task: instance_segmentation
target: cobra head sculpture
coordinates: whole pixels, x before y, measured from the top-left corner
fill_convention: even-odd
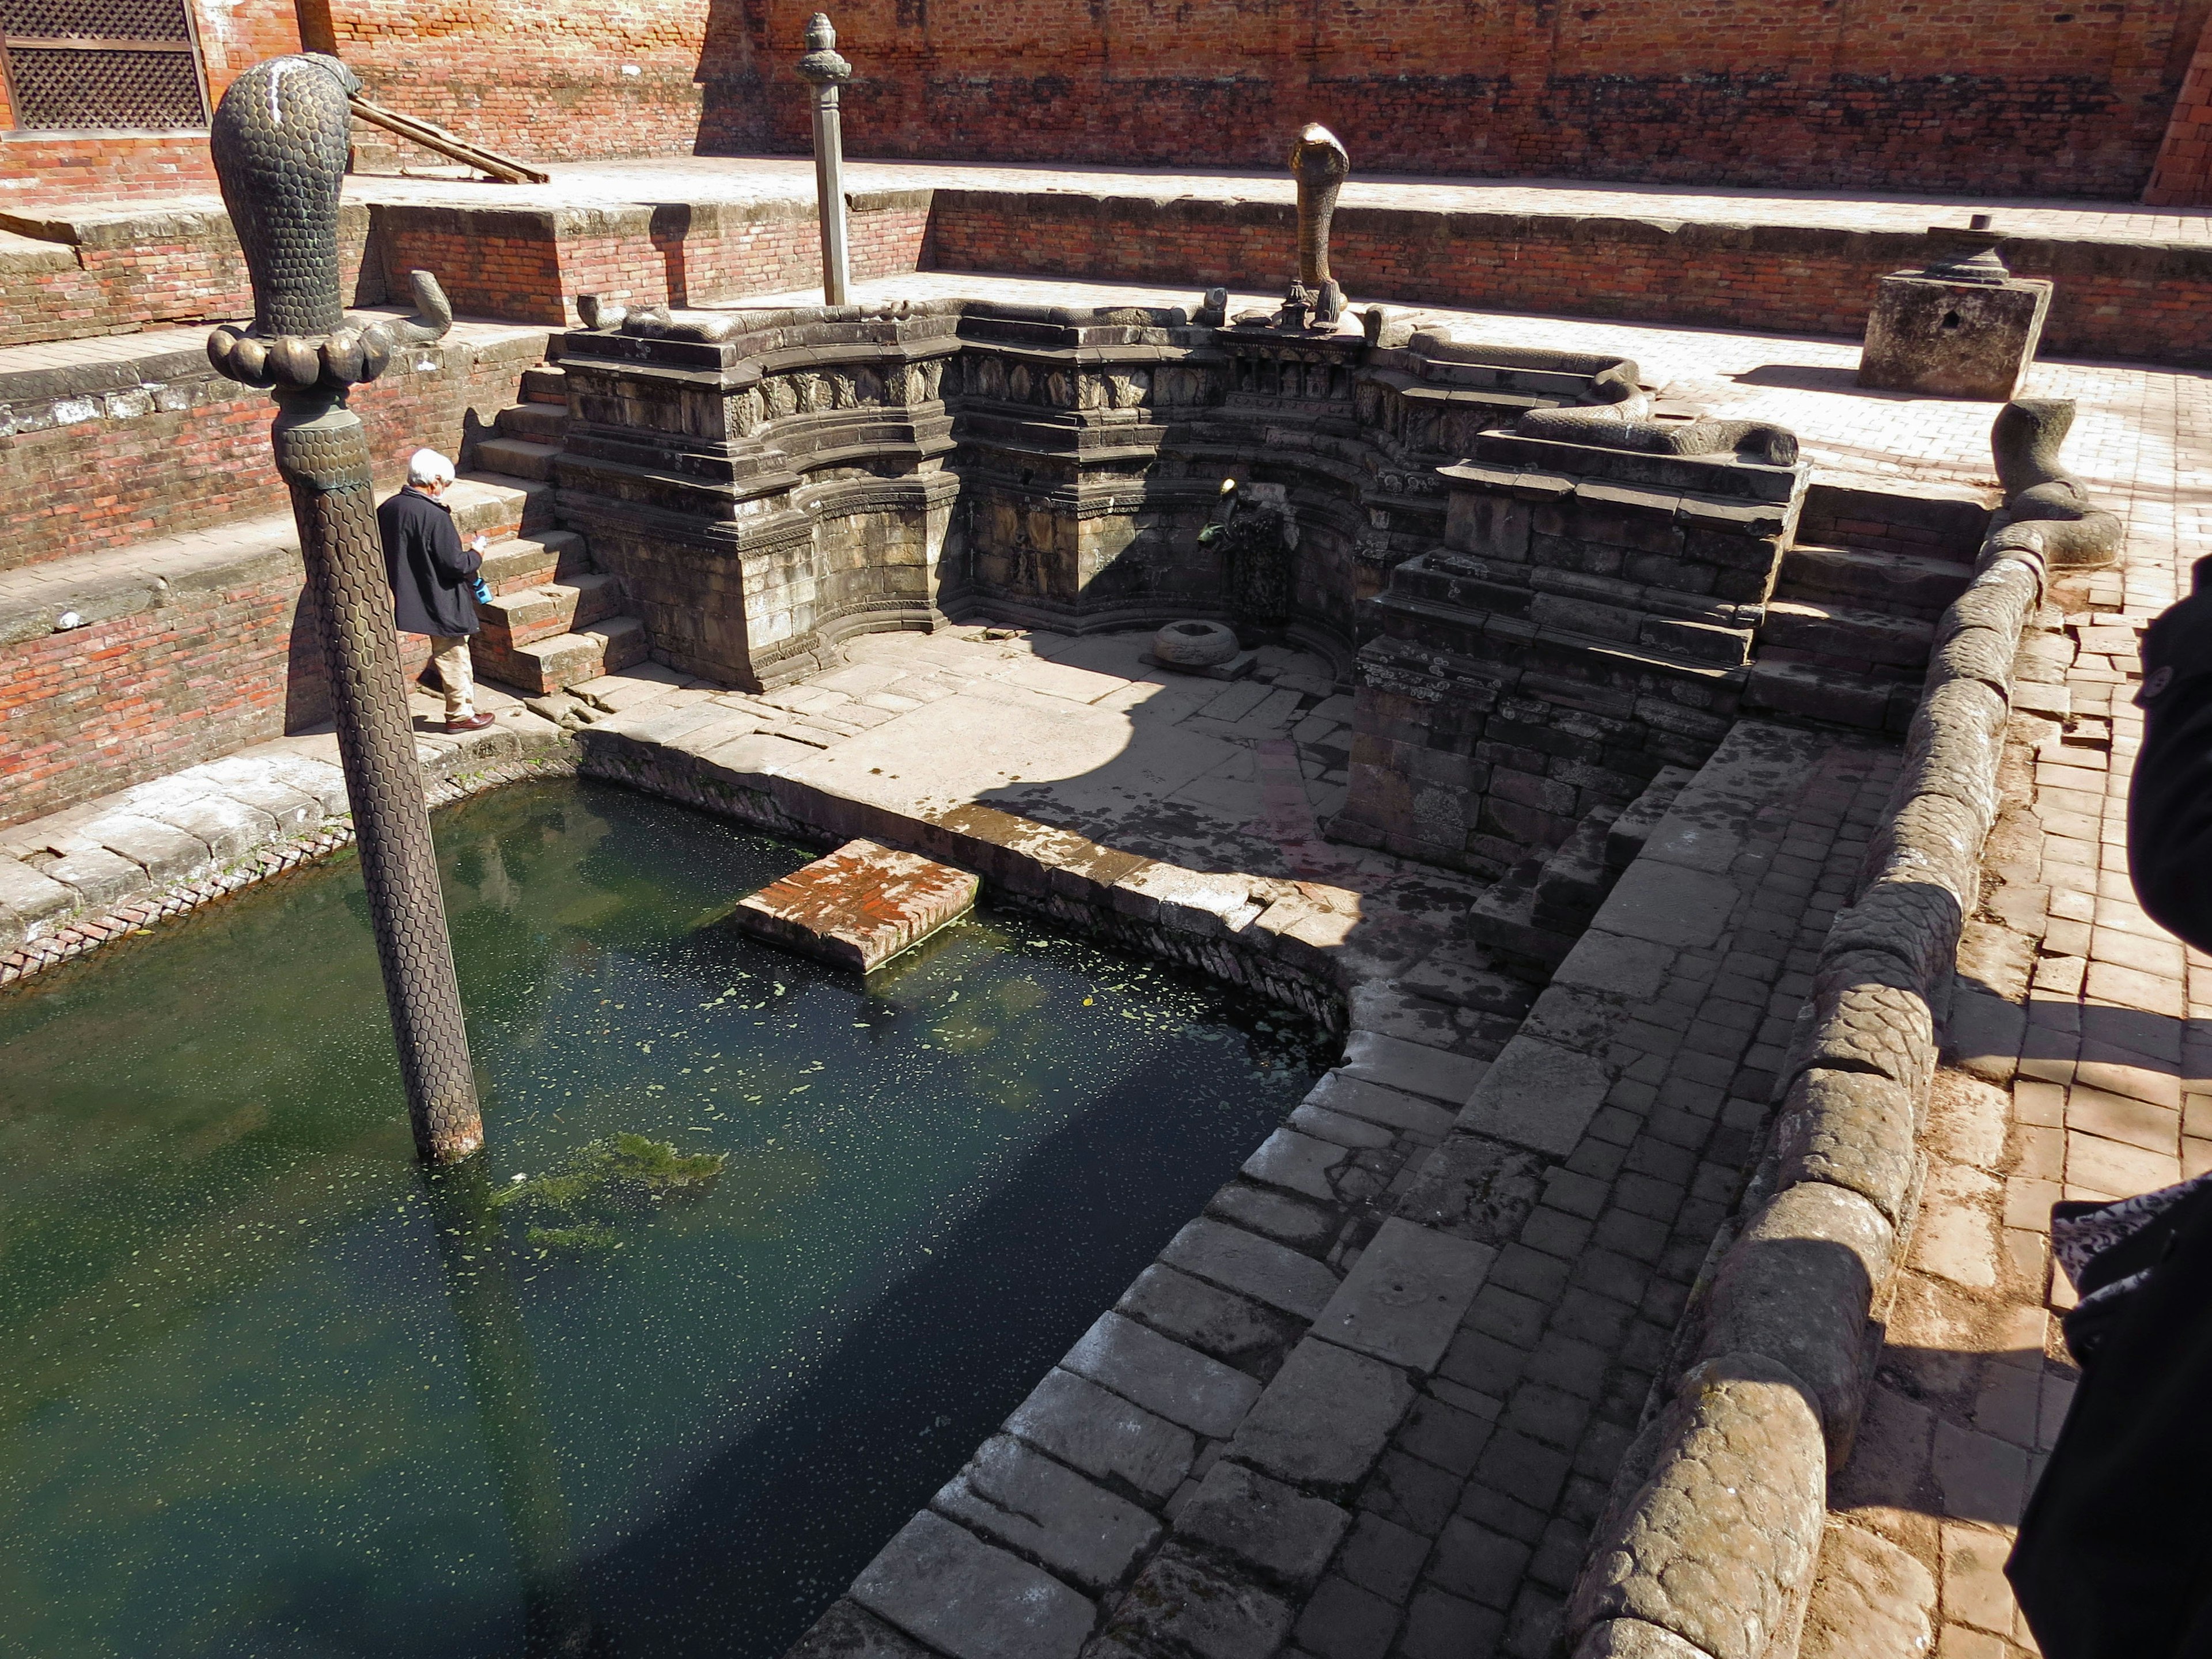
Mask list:
[[[255,296],[255,318],[249,328],[220,325],[209,337],[210,359],[224,376],[256,386],[327,385],[336,389],[375,379],[388,366],[394,348],[435,341],[451,327],[451,309],[434,276],[422,270],[409,273],[416,319],[349,316],[343,306],[337,234],[339,200],[349,139],[349,95],[362,84],[349,69],[327,54],[303,54],[264,61],[247,70],[228,89],[211,123],[210,145],[222,191],[247,265]]]
[[[1313,324],[1334,326],[1342,314],[1345,301],[1341,289],[1330,276],[1328,253],[1330,226],[1337,198],[1349,170],[1348,153],[1327,127],[1310,123],[1301,131],[1289,154],[1288,167],[1297,183],[1299,262],[1297,285],[1306,291]]]

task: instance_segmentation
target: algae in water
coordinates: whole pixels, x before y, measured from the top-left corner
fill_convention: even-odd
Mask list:
[[[527,1242],[541,1248],[599,1252],[619,1247],[618,1225],[665,1200],[702,1194],[725,1167],[726,1153],[684,1153],[672,1145],[633,1133],[622,1133],[578,1146],[544,1175],[518,1180],[491,1194],[494,1209],[514,1212],[526,1223]]]

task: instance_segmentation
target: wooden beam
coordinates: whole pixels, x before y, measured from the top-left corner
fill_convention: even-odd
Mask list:
[[[507,155],[466,143],[439,126],[384,107],[356,94],[348,99],[352,111],[363,120],[461,164],[474,167],[507,183],[550,183],[550,174]]]

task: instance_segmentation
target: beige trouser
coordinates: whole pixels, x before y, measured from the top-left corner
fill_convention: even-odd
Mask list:
[[[474,717],[473,681],[469,638],[432,637],[432,660],[445,690],[446,716],[449,721]]]

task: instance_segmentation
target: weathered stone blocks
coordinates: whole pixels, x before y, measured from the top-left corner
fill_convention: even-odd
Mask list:
[[[1295,1593],[1311,1590],[1352,1521],[1348,1510],[1232,1461],[1217,1462],[1176,1519],[1177,1534],[1226,1554],[1282,1589]]]
[[[1870,1073],[1814,1069],[1802,1073],[1790,1087],[1775,1133],[1778,1186],[1790,1186],[1802,1181],[1823,1182],[1861,1194],[1896,1229],[1908,1221],[1917,1179],[1916,1139],[1917,1115],[1913,1097],[1903,1083]]]
[[[1006,1420],[1006,1431],[1112,1487],[1158,1504],[1170,1495],[1189,1471],[1196,1452],[1191,1432],[1069,1371],[1054,1369]]]
[[[1832,1467],[1847,1459],[1863,1402],[1867,1311],[1875,1291],[1888,1279],[1896,1240],[1893,1227],[1864,1197],[1839,1187],[1807,1182],[1780,1192],[1753,1218],[1721,1262],[1704,1310],[1705,1351],[1711,1355],[1757,1354],[1782,1366],[1809,1390],[1820,1416]]]
[[[1372,1468],[1414,1397],[1413,1387],[1400,1369],[1310,1336],[1298,1344],[1231,1440],[1231,1456],[1293,1485],[1348,1496]]]
[[[924,1511],[912,1518],[855,1580],[849,1593],[855,1602],[938,1651],[957,1659],[1073,1659],[1093,1626],[1097,1613],[1091,1601],[1042,1570],[933,1513]]]
[[[1118,1314],[1109,1312],[1099,1318],[1062,1361],[1062,1367],[1108,1388],[1152,1412],[1208,1438],[1224,1438],[1231,1434],[1261,1391],[1258,1383],[1243,1374],[1170,1340]]]
[[[1385,1221],[1315,1322],[1314,1332],[1334,1343],[1419,1373],[1433,1372],[1497,1254],[1495,1248],[1422,1227],[1395,1216]]]
[[[1000,1435],[986,1442],[964,1468],[931,1500],[935,1510],[1047,1565],[1056,1574],[1095,1594],[1115,1588],[1163,1534],[1155,1517],[1008,1436]]]

